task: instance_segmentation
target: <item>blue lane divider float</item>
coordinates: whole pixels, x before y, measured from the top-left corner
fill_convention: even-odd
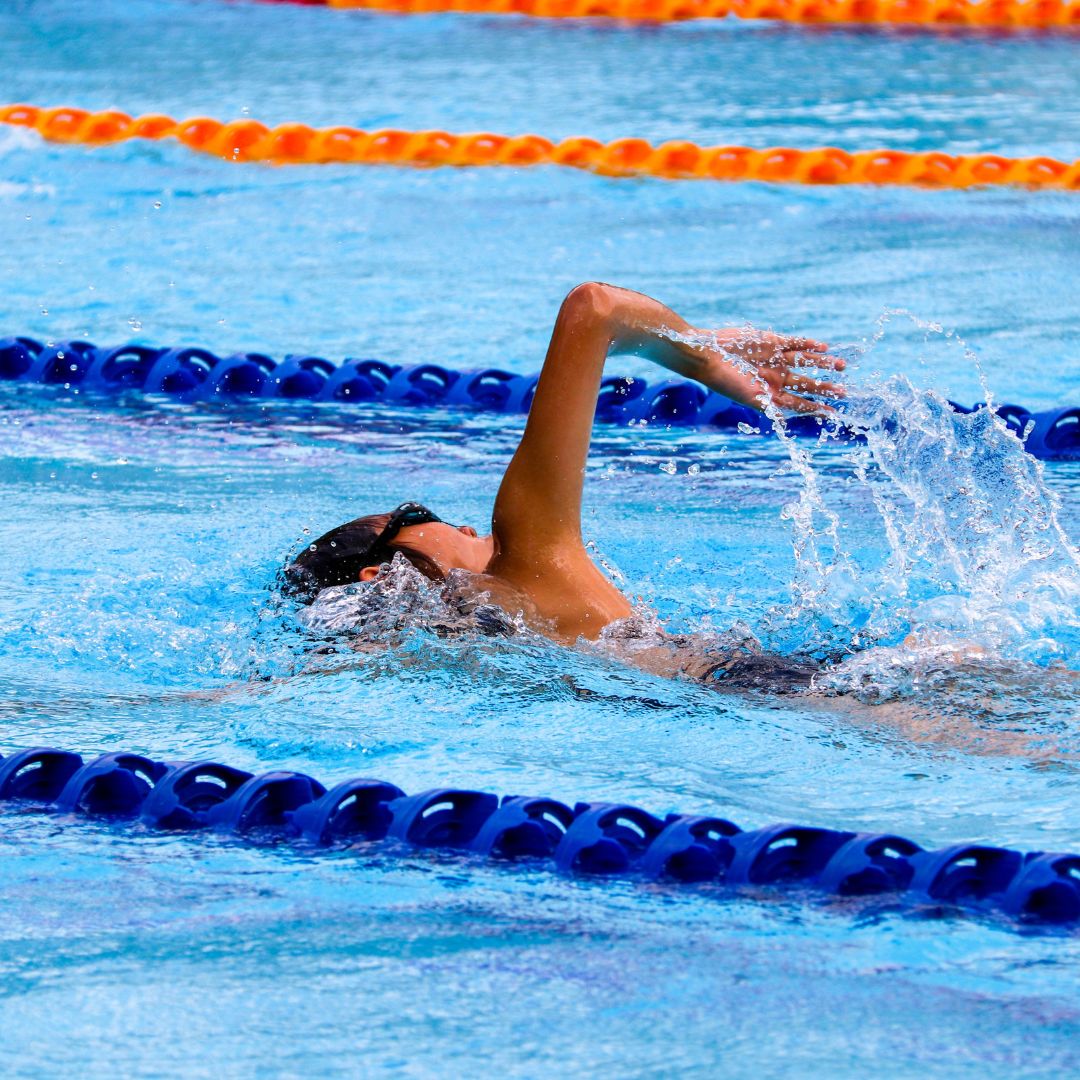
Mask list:
[[[387,854],[417,847],[453,849],[492,859],[545,861],[565,874],[592,876],[617,875],[726,889],[792,886],[840,896],[881,896],[934,910],[948,908],[1002,914],[1026,924],[1080,927],[1080,854],[1025,852],[985,845],[957,845],[930,851],[903,837],[785,824],[745,831],[725,818],[676,814],[660,818],[632,805],[602,802],[568,806],[556,800],[443,787],[409,795],[389,782],[367,778],[349,779],[328,789],[304,773],[280,770],[257,775],[212,761],[168,763],[129,753],[109,753],[85,763],[76,753],[38,746],[0,759],[0,800],[40,803],[53,812],[141,822],[145,827],[169,830],[210,830],[261,842],[284,840],[319,847],[385,843]]]
[[[431,363],[403,366],[372,359],[347,359],[339,365],[319,356],[291,355],[280,361],[256,352],[219,357],[202,348],[155,348],[133,344],[102,348],[86,341],[64,341],[49,346],[29,337],[0,338],[0,380],[39,383],[94,393],[137,391],[187,401],[230,401],[261,399],[359,404],[379,402],[415,407],[442,406],[521,414],[529,410],[539,376],[519,375],[497,369],[458,371]],[[686,380],[651,381],[610,375],[603,380],[597,407],[597,419],[620,424],[642,423],[752,431],[770,436],[772,430],[758,412]],[[1080,458],[1080,407],[1033,412],[1019,405],[998,405],[997,414],[1024,440],[1028,452],[1042,459]],[[822,426],[818,417],[790,417],[786,425],[789,433],[817,436]],[[971,412],[984,406],[967,407],[952,403],[957,412]]]

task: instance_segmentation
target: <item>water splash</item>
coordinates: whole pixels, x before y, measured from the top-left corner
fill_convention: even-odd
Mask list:
[[[464,571],[451,571],[445,582],[436,583],[425,577],[398,553],[371,582],[349,584],[322,589],[311,605],[300,610],[296,620],[310,633],[335,635],[350,633],[367,642],[391,643],[411,629],[422,628],[440,635],[471,633],[487,636],[509,636],[526,630],[523,623],[488,601],[487,595],[470,589]]]
[[[844,419],[865,441],[844,446],[827,429],[816,444],[790,437],[777,410],[767,410],[801,481],[799,495],[783,512],[792,523],[795,566],[790,605],[769,614],[770,639],[781,647],[833,657],[876,645],[892,649],[875,670],[868,655],[848,664],[855,684],[866,685],[878,676],[886,685],[911,676],[911,665],[938,663],[943,656],[993,657],[1003,661],[1074,662],[1080,618],[1080,555],[1061,527],[1057,500],[1046,486],[1043,464],[1026,453],[1015,433],[990,409],[958,414],[944,397],[903,375],[863,374],[848,390]],[[929,346],[962,341],[935,325],[919,324]],[[870,551],[857,551],[845,537],[868,534],[868,519],[877,533]],[[892,312],[886,314],[856,368],[884,341]],[[989,402],[993,400],[974,356],[966,348]],[[827,479],[817,452],[830,444]]]

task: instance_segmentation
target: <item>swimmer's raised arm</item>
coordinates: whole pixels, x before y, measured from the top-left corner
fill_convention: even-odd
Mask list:
[[[605,627],[631,614],[630,603],[591,560],[582,542],[580,514],[584,472],[604,365],[610,351],[633,352],[745,404],[812,411],[828,408],[815,398],[839,396],[840,388],[805,375],[800,368],[840,369],[844,362],[828,356],[821,342],[748,329],[699,331],[661,303],[641,294],[593,282],[573,289],[560,308],[522,439],[503,478],[495,501],[491,536],[482,536],[469,526],[449,524],[418,503],[408,502],[389,513],[368,515],[343,524],[307,546],[286,570],[288,586],[311,597],[327,587],[376,580],[387,563],[400,556],[433,580],[446,580],[452,571],[464,571],[469,587],[558,641],[598,637]]]
[[[505,542],[522,538],[528,545],[580,543],[580,517],[583,476],[604,365],[610,352],[638,354],[740,402],[760,409],[766,398],[780,408],[806,412],[823,411],[824,405],[803,395],[840,396],[839,386],[798,373],[801,367],[841,369],[844,361],[828,356],[824,343],[769,332],[729,329],[701,333],[665,305],[639,293],[599,283],[586,283],[571,291],[560,308],[522,440],[500,486],[493,522],[496,535]]]

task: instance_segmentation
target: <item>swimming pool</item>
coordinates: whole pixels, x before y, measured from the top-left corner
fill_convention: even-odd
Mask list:
[[[586,528],[633,591],[676,627],[721,630],[743,621],[780,648],[843,647],[866,629],[890,646],[917,623],[990,641],[1008,664],[955,677],[917,657],[873,652],[865,689],[917,706],[918,731],[878,713],[727,696],[531,642],[440,639],[415,628],[404,649],[348,663],[320,658],[270,588],[287,551],[352,513],[420,497],[448,517],[481,525],[521,422],[513,417],[384,411],[349,416],[73,399],[61,392],[0,385],[2,751],[38,743],[305,770],[325,780],[368,772],[412,790],[447,782],[492,790],[633,801],[653,811],[716,809],[749,826],[787,819],[845,828],[898,829],[927,844],[980,839],[1024,848],[1077,849],[1077,691],[1053,665],[1079,666],[1080,636],[1066,538],[1080,537],[1080,465],[1053,462],[996,487],[977,457],[966,492],[963,465],[908,468],[910,441],[859,479],[852,449],[808,446],[809,465],[778,443],[705,432],[598,429],[588,480]],[[1072,1070],[1080,1021],[1077,936],[1025,933],[994,919],[922,918],[872,905],[792,896],[712,898],[615,881],[596,884],[436,855],[306,855],[3,811],[2,1069],[7,1073],[340,1074],[365,1069],[621,1075],[1063,1075]],[[0,130],[5,333],[288,351],[536,370],[560,295],[581,279],[610,280],[656,294],[701,323],[749,320],[856,344],[882,333],[853,373],[868,405],[910,416],[925,398],[891,376],[970,402],[984,397],[966,342],[996,398],[1039,407],[1078,403],[1077,200],[1067,194],[806,188],[611,180],[557,170],[243,169],[166,144],[125,144],[88,152]],[[108,2],[21,6],[0,15],[6,99],[275,120],[811,145],[939,147],[1077,156],[1080,78],[1073,39],[825,31],[751,24],[633,28],[442,16],[402,18],[254,4]],[[889,546],[873,495],[893,496],[913,535]],[[959,562],[916,540],[934,519],[959,546]],[[807,519],[821,550],[796,565],[794,546]],[[1005,535],[1002,506],[1041,529]],[[961,527],[986,522],[989,543]]]

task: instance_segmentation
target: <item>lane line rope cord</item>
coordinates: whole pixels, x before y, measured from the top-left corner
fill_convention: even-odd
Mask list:
[[[134,117],[114,109],[95,112],[70,107],[44,108],[23,104],[0,106],[0,122],[31,129],[52,142],[103,145],[136,138],[159,140],[173,137],[191,149],[231,161],[282,164],[369,164],[435,167],[560,165],[614,177],[652,176],[662,178],[832,185],[863,184],[961,188],[992,185],[1014,185],[1037,189],[1080,190],[1080,160],[1069,163],[1046,156],[1015,158],[994,154],[952,154],[936,151],[914,152],[887,149],[851,152],[834,147],[807,149],[780,147],[758,149],[742,146],[703,147],[689,141],[675,140],[656,146],[641,138],[622,138],[605,143],[582,135],[555,142],[542,136],[389,129],[370,132],[345,125],[319,129],[292,122],[271,128],[251,118],[224,123],[204,116],[180,120],[157,114]]]
[[[633,877],[677,885],[730,888],[796,887],[844,897],[879,896],[935,911],[944,906],[1000,914],[1028,923],[1068,927],[1080,923],[1080,854],[1025,852],[983,844],[960,844],[933,851],[894,833],[872,834],[784,823],[746,832],[725,818],[673,813],[661,818],[631,804],[602,802],[567,804],[546,797],[506,796],[459,788],[436,788],[409,796],[393,783],[363,777],[345,780],[329,789],[304,773],[280,770],[257,775],[213,761],[161,762],[133,753],[108,753],[87,763],[76,753],[38,746],[0,759],[0,799],[44,804],[54,812],[118,820],[138,820],[146,827],[179,831],[206,829],[256,842],[285,839],[316,847],[342,847],[390,841],[379,853],[389,855],[417,847],[458,849],[501,862],[518,860],[545,861],[564,874]]]
[[[326,6],[338,9],[364,9],[410,14],[450,12],[497,15],[512,14],[546,18],[592,18],[650,22],[668,22],[729,17],[795,22],[809,24],[872,24],[980,28],[1044,29],[1074,29],[1080,27],[1080,3],[1071,0],[855,0],[326,0]]]
[[[0,339],[0,381],[41,384],[75,394],[114,394],[134,391],[186,401],[234,403],[256,399],[352,406],[379,403],[395,406],[459,408],[504,413],[528,413],[539,377],[492,368],[462,372],[434,363],[399,365],[376,359],[347,359],[338,364],[316,355],[290,355],[278,361],[264,354],[251,352],[222,357],[199,347],[164,348],[133,344],[102,348],[85,341],[62,341],[48,345],[26,336]],[[773,428],[758,412],[690,381],[674,379],[657,382],[611,375],[603,378],[596,410],[597,420],[625,425],[652,424],[674,427],[708,427],[772,436]],[[1041,459],[1080,458],[1080,406],[1034,412],[1014,403],[994,404],[994,412],[1023,441],[1026,451]],[[816,416],[791,416],[784,421],[787,434],[819,437],[823,422]],[[969,414],[982,409],[944,401],[942,408]],[[828,429],[839,438],[858,434],[835,424]]]

